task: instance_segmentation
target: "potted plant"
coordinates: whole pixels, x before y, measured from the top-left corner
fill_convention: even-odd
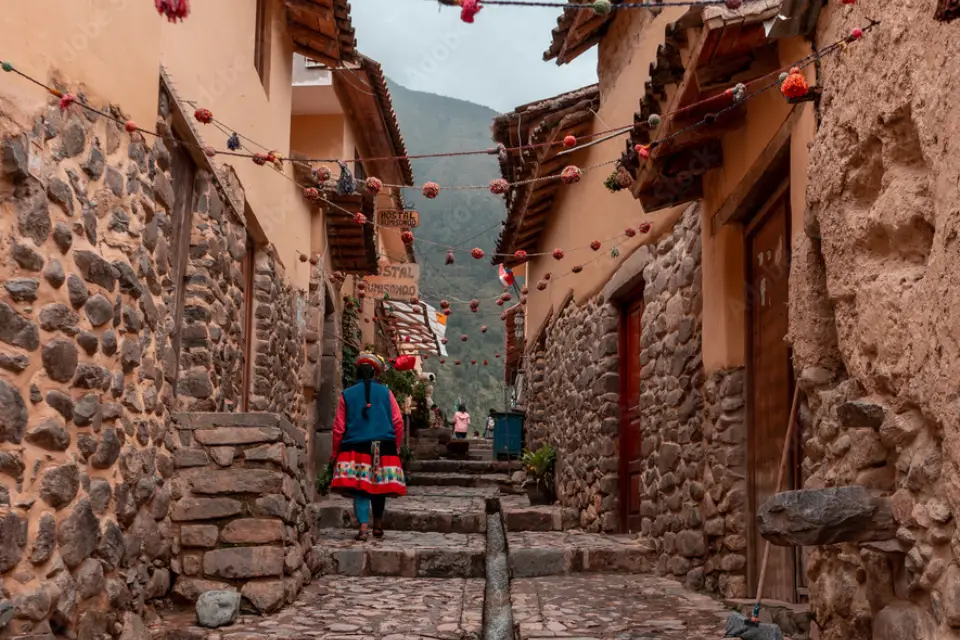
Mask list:
[[[527,450],[523,453],[521,460],[526,476],[523,485],[526,490],[531,505],[548,505],[554,503],[556,495],[554,474],[557,454],[554,448],[549,445],[543,445],[534,452]]]

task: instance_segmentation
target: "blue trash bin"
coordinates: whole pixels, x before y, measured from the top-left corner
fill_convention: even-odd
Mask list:
[[[518,458],[522,455],[524,418],[523,414],[512,412],[494,412],[493,417],[495,422],[494,431],[493,451],[495,459],[511,459]]]

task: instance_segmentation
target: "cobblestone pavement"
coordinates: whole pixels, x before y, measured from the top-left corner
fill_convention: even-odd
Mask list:
[[[574,637],[579,639],[656,640],[718,640],[722,638],[726,618],[730,613],[709,597],[689,592],[674,580],[648,575],[594,575],[557,576],[514,580],[511,584],[514,620],[520,629],[520,640],[560,637]]]
[[[355,540],[356,531],[349,529],[329,530],[320,531],[322,535],[319,541],[322,545],[337,548],[392,548],[412,550],[419,548],[440,548],[465,549],[482,553],[485,548],[485,538],[483,534],[438,533],[432,532],[388,531],[383,539],[377,540],[371,536],[366,543],[362,543]]]
[[[272,616],[265,618],[243,616],[233,625],[213,632],[190,626],[186,631],[207,640],[466,640],[479,638],[481,629],[484,581],[480,579],[427,579],[330,576],[316,580],[302,592],[295,604]]]
[[[449,514],[483,512],[485,507],[485,498],[497,495],[497,489],[493,487],[466,487],[410,486],[406,497],[387,500],[387,512],[416,512]],[[321,506],[333,505],[352,510],[353,500],[332,493],[319,502]]]

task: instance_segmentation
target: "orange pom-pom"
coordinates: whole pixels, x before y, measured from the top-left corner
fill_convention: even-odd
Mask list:
[[[787,77],[783,82],[781,86],[781,93],[787,98],[795,99],[806,96],[809,91],[808,83],[797,67],[793,67]]]

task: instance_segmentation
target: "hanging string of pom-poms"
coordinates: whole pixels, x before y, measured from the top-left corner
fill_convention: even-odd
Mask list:
[[[682,6],[686,7],[716,5],[724,5],[733,10],[740,8],[745,0],[658,0],[635,2],[627,2],[615,3],[611,0],[597,0],[583,3],[542,0],[437,0],[439,5],[460,8],[462,21],[466,23],[473,23],[477,14],[486,6],[499,6],[533,8],[559,8],[565,10],[588,11],[598,15],[608,15],[617,10],[638,9],[653,9],[671,6]]]
[[[155,0],[155,6],[158,13],[166,17],[171,22],[176,22],[181,21],[189,15],[190,11],[189,0]]]

